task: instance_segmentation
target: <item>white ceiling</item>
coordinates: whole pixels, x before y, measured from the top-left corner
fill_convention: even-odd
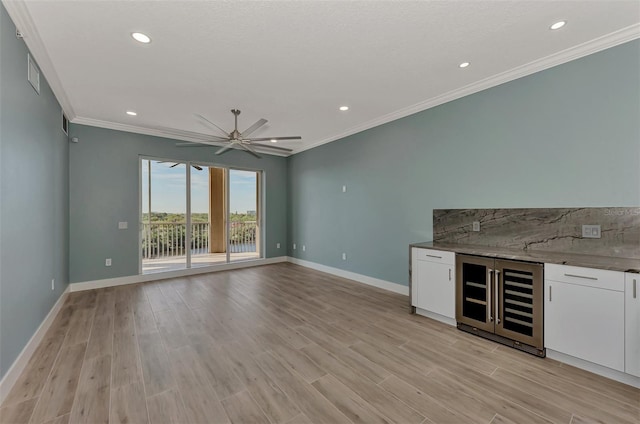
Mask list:
[[[281,142],[277,145],[301,151],[444,102],[620,43],[640,37],[640,1],[561,1],[223,1],[32,1],[2,0],[69,116],[73,122],[169,136],[173,131],[157,127],[214,134],[196,120],[194,114],[199,112],[229,131],[233,124],[232,107],[241,109],[240,130],[263,117],[270,122],[253,136],[303,136],[302,142]],[[143,46],[129,36],[134,31],[145,32],[153,41]],[[567,26],[554,32],[548,27],[557,20],[567,20]],[[457,67],[464,60],[472,63],[464,70]],[[126,116],[125,110],[136,110],[138,117]],[[337,111],[342,104],[351,107],[348,112]]]

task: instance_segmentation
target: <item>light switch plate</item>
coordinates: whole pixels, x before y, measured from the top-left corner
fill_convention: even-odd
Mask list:
[[[601,238],[601,226],[599,225],[582,225],[582,237],[585,238],[594,238],[598,239]]]
[[[119,222],[118,224],[118,228],[121,229],[128,229],[128,222]]]

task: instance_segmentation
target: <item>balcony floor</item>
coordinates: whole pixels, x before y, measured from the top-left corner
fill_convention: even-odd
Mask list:
[[[174,256],[151,259],[143,259],[142,269],[142,273],[146,274],[176,270],[182,269],[186,269],[186,255]],[[211,254],[192,254],[191,260],[193,268],[216,265],[223,264],[226,262],[226,253],[215,253]],[[255,252],[242,252],[240,253],[230,253],[230,261],[232,262],[260,258],[259,253]]]

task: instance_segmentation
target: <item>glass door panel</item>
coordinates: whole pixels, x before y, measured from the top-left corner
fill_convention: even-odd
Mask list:
[[[192,164],[191,171],[191,267],[210,266],[227,262],[226,243],[226,169]]]
[[[232,261],[260,258],[260,214],[259,189],[260,173],[255,171],[249,171],[229,169],[229,195],[228,246],[229,256]]]
[[[187,186],[186,171],[186,164],[177,162],[169,162],[141,159],[141,191],[142,273],[160,272],[186,268],[187,264],[186,227],[186,190]]]
[[[494,324],[493,319],[494,313],[492,284],[493,266],[494,260],[462,255],[457,255],[457,294],[456,321],[484,330],[494,332]]]

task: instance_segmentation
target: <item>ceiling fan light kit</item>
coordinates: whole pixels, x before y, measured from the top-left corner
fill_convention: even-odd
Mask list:
[[[269,122],[263,117],[242,132],[238,130],[238,117],[241,112],[239,109],[232,109],[231,112],[234,116],[234,129],[229,133],[213,122],[202,115],[196,114],[202,124],[218,132],[221,135],[208,135],[209,140],[195,141],[191,143],[177,143],[176,146],[181,147],[188,147],[196,145],[203,145],[220,146],[222,143],[222,147],[215,152],[216,155],[220,155],[232,149],[240,149],[258,158],[262,158],[254,148],[267,149],[290,153],[292,149],[263,144],[257,142],[268,141],[274,143],[281,140],[301,140],[301,136],[267,137],[250,137],[248,136]]]

